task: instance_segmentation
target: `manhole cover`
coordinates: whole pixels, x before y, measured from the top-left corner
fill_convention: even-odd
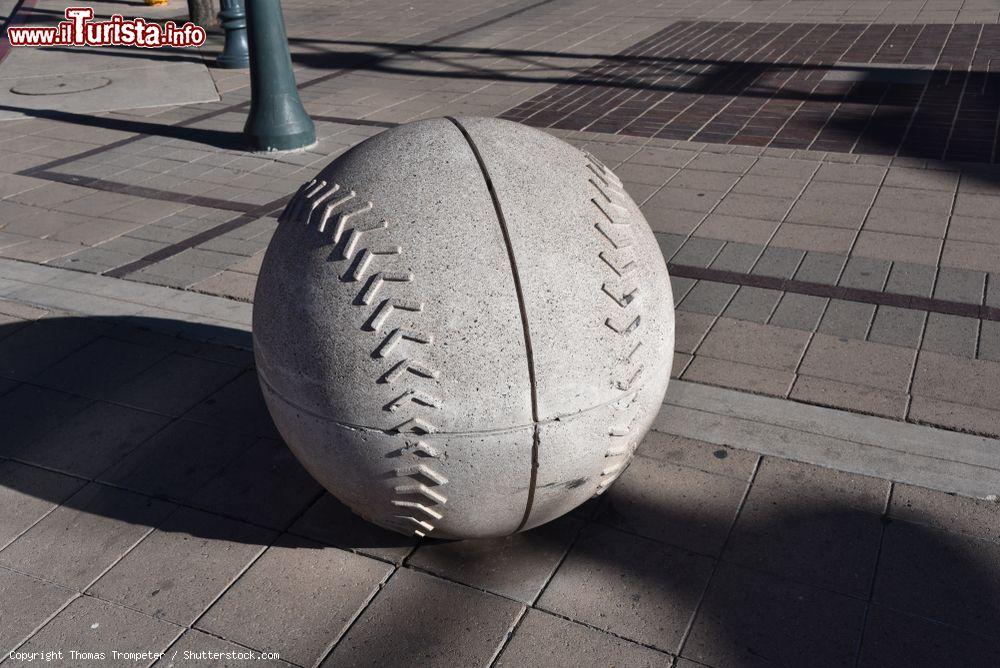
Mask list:
[[[9,89],[13,93],[21,95],[31,95],[35,96],[68,94],[77,93],[99,89],[110,85],[111,80],[106,77],[73,75],[75,76],[66,76],[38,77],[21,81]]]

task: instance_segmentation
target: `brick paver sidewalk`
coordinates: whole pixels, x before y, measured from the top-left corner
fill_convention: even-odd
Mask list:
[[[69,269],[51,284],[95,273],[148,292],[152,313],[165,285],[195,303],[205,293],[227,298],[199,303],[195,324],[252,295],[261,259],[287,197],[332,157],[389,126],[423,117],[470,114],[506,117],[547,129],[608,162],[645,212],[670,266],[677,305],[677,379],[782,399],[792,410],[810,404],[1000,437],[1000,98],[994,64],[1000,56],[1000,8],[989,0],[642,0],[625,4],[592,0],[457,0],[447,3],[283,1],[300,93],[317,126],[319,145],[297,154],[255,155],[242,151],[239,137],[250,99],[247,72],[212,70],[220,102],[95,114],[52,111],[0,123],[0,263]],[[898,482],[889,458],[877,478],[851,474],[833,450],[821,463],[783,442],[790,459],[753,452],[745,442],[709,443],[655,430],[607,496],[540,530],[498,541],[417,544],[366,525],[320,491],[283,446],[261,403],[243,330],[206,325],[177,337],[153,333],[141,317],[94,318],[84,291],[74,312],[37,308],[45,287],[1,278],[0,290],[15,299],[0,307],[0,650],[168,651],[161,665],[182,665],[183,651],[250,649],[280,653],[273,665],[582,665],[995,666],[1000,664],[1000,510],[992,503]],[[957,460],[982,472],[975,489],[990,486],[1000,470],[1000,441],[984,437],[970,453],[923,452],[946,472]],[[886,452],[926,446],[938,432],[910,424],[914,443],[899,444],[880,431],[868,439]],[[734,420],[730,433],[747,433],[753,424]],[[120,4],[98,1],[99,12],[122,11]]]

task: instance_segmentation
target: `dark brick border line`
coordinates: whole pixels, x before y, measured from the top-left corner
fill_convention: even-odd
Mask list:
[[[217,209],[244,212],[249,212],[258,209],[259,205],[162,190],[139,185],[132,185],[83,176],[44,171],[33,174],[34,177],[111,193],[138,196],[143,198],[181,203]]]
[[[1000,321],[1000,307],[964,303],[955,301],[846,287],[770,276],[746,274],[737,272],[668,263],[668,270],[672,276],[752,287],[756,287],[841,300],[970,317],[992,321]]]
[[[174,256],[186,250],[248,224],[262,217],[279,212],[284,208],[291,196],[287,195],[254,208],[237,217],[194,235],[174,244],[164,247],[128,264],[106,271],[102,275],[115,278],[122,278],[127,275],[141,270],[156,263]]]

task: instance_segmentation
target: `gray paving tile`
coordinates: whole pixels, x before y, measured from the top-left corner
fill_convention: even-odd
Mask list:
[[[119,558],[146,533],[162,521],[172,509],[171,504],[92,483],[71,497],[63,505],[49,514],[0,553],[0,565],[41,577],[54,582],[79,589],[86,586]]]
[[[897,483],[894,487],[889,512],[890,516],[913,523],[926,525],[947,531],[965,533],[981,539],[1000,542],[1000,505],[994,502],[957,495],[905,484]]]
[[[599,521],[623,530],[704,554],[717,555],[721,550],[746,488],[745,482],[684,467],[639,455],[607,493],[596,517]]]
[[[981,323],[980,335],[978,347],[977,358],[985,360],[1000,361],[1000,322],[983,320]]]
[[[936,271],[935,267],[915,264],[894,262],[885,287],[885,292],[907,295],[926,297],[931,297],[934,286]]]
[[[542,665],[554,668],[574,668],[585,665],[623,665],[639,667],[670,666],[673,657],[546,613],[531,609],[527,614],[496,663],[498,667],[512,667],[532,665]]]
[[[847,257],[842,255],[812,251],[808,251],[794,275],[795,280],[830,285],[835,285],[847,261]]]
[[[986,276],[984,272],[948,267],[941,267],[939,271],[933,294],[934,298],[976,304],[983,303],[985,280]]]
[[[817,225],[822,225],[850,229],[860,229],[868,209],[867,205],[839,202],[832,202],[820,200],[799,200],[792,208],[786,219],[790,222]]]
[[[422,666],[486,665],[496,653],[523,609],[518,603],[417,572],[405,569],[396,573],[381,591],[363,616],[337,645],[322,666],[396,665],[407,662],[412,656],[420,656]]]
[[[674,305],[679,304],[690,290],[692,289],[697,282],[693,279],[678,277],[670,277]]]
[[[921,348],[935,352],[971,358],[976,356],[977,343],[980,323],[979,319],[939,313],[929,313]]]
[[[711,315],[719,315],[723,310],[737,290],[739,286],[708,281],[698,281],[696,285],[692,288],[678,305],[680,310]]]
[[[723,271],[730,271],[744,273],[749,271],[764,249],[760,245],[731,241],[726,243],[722,250],[711,264],[711,268]]]
[[[381,528],[361,518],[332,496],[324,493],[293,525],[290,532],[316,540],[341,549],[354,551],[383,560],[398,563],[411,553],[417,542],[414,538]]]
[[[990,273],[988,276],[988,282],[987,286],[985,304],[989,306],[1000,308],[1000,273]]]
[[[687,237],[679,234],[665,233],[655,233],[654,235],[661,252],[665,260],[669,260],[685,242]]]
[[[751,489],[735,526],[723,558],[777,576],[863,598],[867,596],[874,571],[881,534],[880,506],[888,493],[888,482],[771,458],[764,458],[755,483]]]
[[[34,378],[35,382],[51,388],[89,397],[106,399],[114,395],[122,384],[138,375],[164,357],[166,353],[162,351],[101,337],[53,365]]]
[[[725,242],[717,240],[698,237],[691,237],[669,261],[673,264],[687,266],[692,266],[704,268],[709,266],[719,253]]]
[[[94,662],[104,666],[136,666],[136,661],[126,656],[115,657],[110,650],[122,653],[163,652],[183,629],[177,626],[95,598],[84,596],[73,601],[22,647],[20,651],[31,652],[62,651],[67,661],[66,665],[89,665]],[[71,660],[70,650],[89,654],[95,658]]]
[[[791,371],[759,366],[730,360],[723,360],[703,355],[696,355],[685,368],[682,378],[689,381],[719,387],[727,387],[757,394],[785,397],[793,382],[795,374]]]
[[[23,384],[11,390],[0,397],[0,419],[3,423],[5,433],[0,445],[0,455],[8,455],[21,450],[47,433],[56,428],[81,411],[91,402],[84,398],[31,385]]]
[[[992,668],[1000,664],[1000,648],[995,641],[928,620],[898,612],[879,605],[872,605],[867,620],[858,666],[865,668],[899,668],[922,665],[931,666],[960,665],[966,668]]]
[[[571,517],[566,517],[529,531],[501,538],[458,541],[425,541],[407,560],[407,564],[457,582],[530,604],[534,601],[568,549],[580,526],[579,522]]]
[[[827,667],[850,665],[853,660],[864,621],[865,602],[856,599],[800,584],[723,562],[714,576],[682,652],[683,656],[711,666],[773,665]]]
[[[780,302],[771,317],[770,324],[781,327],[809,331],[815,331],[826,308],[828,299],[820,297],[791,293],[784,293]]]
[[[794,400],[872,415],[890,417],[899,420],[905,419],[909,402],[909,396],[900,391],[888,391],[856,384],[799,374],[789,396]]]
[[[96,477],[166,425],[170,418],[103,402],[94,402],[73,416],[61,421],[59,425],[33,442],[11,451],[10,455],[24,461],[89,479]]]
[[[322,489],[305,470],[283,442],[261,438],[203,487],[188,497],[188,503],[231,517],[278,529],[284,529],[307,509],[321,494]]]
[[[877,291],[881,291],[885,285],[891,265],[890,261],[856,256],[852,256],[848,261],[838,285],[846,287]]]
[[[725,317],[762,323],[767,323],[782,294],[780,291],[746,286],[741,286],[736,294],[723,313]]]
[[[873,601],[899,611],[946,623],[972,633],[997,639],[1000,633],[994,622],[1000,612],[1000,544],[942,531],[902,521],[887,524],[873,594]]]
[[[701,342],[715,321],[715,316],[687,311],[677,310],[675,314],[675,350],[684,353],[693,353]]]
[[[806,332],[726,318],[719,318],[696,353],[715,358],[788,371],[794,371],[810,337]]]
[[[0,549],[82,487],[84,482],[77,479],[10,461],[0,461]]]
[[[587,528],[549,584],[536,607],[567,617],[664,651],[675,652],[708,580],[712,565],[711,559],[629,534],[593,525]]]
[[[738,216],[768,221],[781,221],[793,204],[795,198],[789,197],[773,197],[761,195],[741,193],[732,193],[727,195],[715,209],[717,213],[725,215]]]
[[[178,416],[203,400],[239,375],[242,369],[231,365],[179,354],[170,354],[109,393],[113,401],[167,415]]]
[[[183,625],[190,625],[229,585],[236,577],[277,535],[273,532],[187,508],[180,508],[93,585],[87,592],[155,617]]]
[[[756,453],[658,431],[649,431],[637,450],[639,455],[669,464],[673,464],[739,480],[748,481],[755,469],[759,457]]]
[[[0,375],[25,380],[35,375],[80,348],[95,340],[108,327],[106,324],[84,318],[51,318],[37,321],[4,338],[0,343]]]
[[[949,216],[948,212],[922,211],[912,211],[874,206],[865,221],[864,230],[914,235],[940,239],[944,238],[948,226]]]
[[[847,383],[863,385],[905,394],[908,387],[911,371],[915,362],[916,351],[900,347],[856,340],[850,340],[819,333],[814,337],[803,359],[798,373]]]
[[[882,305],[878,308],[868,336],[870,341],[913,348],[918,348],[928,312]]]
[[[39,626],[75,595],[74,591],[47,582],[5,569],[0,569],[0,617],[5,621],[0,627],[0,651],[6,659],[7,653],[24,640]]]
[[[805,255],[804,251],[773,247],[768,247],[761,256],[751,273],[755,275],[771,276],[781,278],[791,278],[795,273]]]
[[[874,316],[876,307],[870,304],[836,299],[831,299],[828,305],[818,328],[819,332],[833,336],[861,340],[865,339]]]
[[[360,556],[293,537],[283,537],[259,558],[253,565],[209,610],[196,624],[197,628],[238,643],[261,650],[277,652],[288,661],[301,665],[312,665],[321,658],[329,645],[337,638],[378,588],[391,569],[388,565]],[[327,582],[332,586],[317,587],[316,582]],[[271,605],[280,600],[282,605]]]

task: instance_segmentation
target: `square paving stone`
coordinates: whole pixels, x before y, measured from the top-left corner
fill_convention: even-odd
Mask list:
[[[812,668],[839,667],[852,664],[864,621],[865,605],[863,601],[721,562],[705,596],[682,652],[683,656],[711,666],[808,666]]]
[[[93,398],[107,399],[117,392],[120,386],[154,364],[166,355],[164,351],[101,337],[53,365],[34,378],[34,382],[55,389]]]
[[[82,589],[120,558],[149,531],[163,521],[174,507],[170,504],[91,482],[0,552],[0,565],[41,577],[73,588]]]
[[[320,496],[322,489],[300,464],[291,451],[283,442],[261,438],[245,453],[229,464],[200,490],[189,496],[189,503],[217,513],[273,528],[284,529]]]
[[[109,325],[85,318],[49,318],[40,320],[22,328],[0,341],[0,375],[25,380],[35,375],[79,349],[95,340]]]
[[[746,489],[746,482],[679,466],[639,455],[606,494],[596,520],[627,531],[700,553],[715,555],[720,553]]]
[[[113,404],[98,401],[66,420],[62,424],[32,443],[13,451],[12,456],[24,461],[90,479],[95,477],[117,462],[168,423],[170,418]]]
[[[189,629],[174,643],[168,649],[162,658],[153,665],[157,668],[204,668],[209,661],[214,668],[245,668],[249,663],[264,668],[290,668],[295,665],[278,659],[262,658],[261,653],[202,632],[194,629]]]
[[[180,508],[91,587],[87,592],[158,618],[189,626],[236,577],[277,535],[273,532],[187,508]]]
[[[738,289],[738,286],[708,281],[698,281],[696,285],[692,288],[678,305],[679,310],[715,316],[720,314],[724,309]]]
[[[801,331],[731,319],[723,317],[719,318],[696,352],[700,355],[787,371],[794,371],[809,340],[809,333]]]
[[[163,652],[180,633],[183,628],[95,598],[83,596],[72,602],[23,646],[19,651],[31,652],[62,651],[67,662],[63,665],[83,666],[89,665],[134,667],[138,664],[151,662],[155,657],[149,656],[142,662],[126,656],[113,656],[112,650],[122,653]],[[85,654],[90,658],[73,660],[70,654],[71,650]]]
[[[794,275],[795,280],[830,285],[836,284],[847,261],[847,257],[839,254],[808,251]]]
[[[534,601],[568,549],[580,526],[575,519],[564,517],[532,530],[500,538],[456,541],[426,541],[406,560],[408,564],[454,581],[530,604]]]
[[[710,268],[722,271],[729,271],[742,273],[749,272],[763,251],[761,245],[731,241],[726,243],[722,250],[712,263]]]
[[[737,520],[723,558],[774,575],[860,597],[866,597],[871,585],[881,536],[880,503],[888,493],[888,484],[878,480],[766,457]]]
[[[267,550],[209,610],[195,625],[199,629],[258,650],[277,652],[288,661],[301,665],[313,665],[319,660],[374,594],[391,570],[390,566],[368,558],[286,535]]]
[[[933,266],[894,262],[885,287],[885,292],[906,295],[926,297],[931,297],[937,269]]]
[[[816,296],[791,293],[784,293],[770,320],[769,324],[781,327],[801,330],[809,332],[815,331],[826,308],[828,299]]]
[[[823,334],[816,334],[804,356],[799,372],[803,374],[848,383],[863,385],[901,393],[907,392],[911,372],[916,356],[915,350],[871,342],[849,340]]]
[[[173,416],[178,416],[205,399],[241,373],[242,369],[231,365],[179,354],[171,354],[117,389],[111,395],[112,400],[131,406]]]
[[[756,453],[658,431],[650,430],[637,448],[637,454],[666,463],[670,463],[702,471],[743,481],[748,481],[756,468],[759,457]]]
[[[138,491],[144,494],[181,501],[189,499],[223,471],[228,464],[249,451],[255,439],[245,434],[226,431],[210,426],[179,419],[127,455],[121,462],[99,476],[103,481]]]
[[[0,441],[0,455],[9,456],[42,437],[81,411],[91,402],[86,399],[69,394],[25,384],[23,384],[0,397],[0,421],[3,425],[4,436]]]
[[[723,315],[729,318],[755,322],[763,324],[768,321],[782,294],[780,291],[747,286],[741,286],[736,294],[725,310]]]
[[[185,415],[185,418],[221,427],[229,430],[277,439],[281,437],[274,425],[264,401],[255,371],[251,369],[245,372],[236,379],[199,403]]]
[[[81,488],[85,483],[81,480],[10,461],[0,461],[0,550],[47,513]]]
[[[586,529],[544,592],[537,607],[667,652],[676,652],[709,578],[713,562],[710,558],[608,528],[592,525]]]
[[[952,403],[984,408],[994,411],[1000,411],[1000,394],[995,389],[1000,386],[1000,364],[983,360],[972,360],[926,351],[921,351],[913,382],[912,394],[946,401]]]
[[[386,561],[400,563],[413,549],[416,544],[415,538],[384,529],[361,518],[330,494],[324,494],[293,524],[290,531],[298,535],[304,536],[342,549],[354,551]]]
[[[731,241],[756,246],[758,255],[779,225],[779,220],[761,220],[740,216],[722,215],[718,213],[712,213],[706,217],[696,230],[699,236]]]
[[[512,629],[523,608],[516,602],[403,568],[394,575],[346,635],[337,645],[322,666],[402,665],[417,660],[421,666],[468,666],[489,664]]]
[[[848,261],[839,282],[840,286],[876,291],[881,291],[885,285],[891,266],[891,261],[867,257],[852,256]]]
[[[963,357],[972,358],[976,356],[977,344],[979,336],[980,322],[977,318],[965,317],[932,312],[928,317],[921,348],[930,351]]]
[[[543,666],[549,668],[575,668],[588,665],[670,668],[673,657],[579,624],[533,609],[527,613],[495,665],[499,667]]]
[[[939,271],[934,291],[933,298],[969,303],[977,305],[983,303],[986,276],[985,272],[948,267],[942,267]]]
[[[964,668],[994,668],[1000,664],[1000,646],[995,641],[928,620],[894,611],[879,605],[873,605],[868,615],[858,666],[862,668],[908,668],[916,666],[960,666]]]
[[[890,516],[913,523],[922,524],[953,532],[959,531],[986,540],[1000,543],[1000,503],[957,495],[900,483],[895,483],[889,512]]]
[[[876,309],[875,305],[836,299],[831,299],[824,314],[817,331],[826,334],[839,337],[861,340],[866,338]]]
[[[805,251],[769,246],[762,254],[751,273],[755,275],[760,275],[788,279],[795,274],[805,255]]]
[[[39,626],[69,600],[76,595],[74,591],[19,573],[0,568],[0,619],[4,620],[0,628],[0,655],[6,658],[8,652],[23,641]]]
[[[895,520],[886,527],[872,601],[897,610],[942,622],[975,634],[1000,639],[1000,631],[995,622],[1000,615],[1000,544]]]
[[[715,320],[714,316],[704,314],[677,310],[675,314],[675,350],[680,352],[693,353],[701,342]]]
[[[903,420],[906,415],[909,399],[905,393],[892,392],[869,387],[798,374],[789,397],[799,401]]]
[[[912,348],[918,348],[928,312],[910,309],[881,305],[878,308],[868,336],[870,341]]]

